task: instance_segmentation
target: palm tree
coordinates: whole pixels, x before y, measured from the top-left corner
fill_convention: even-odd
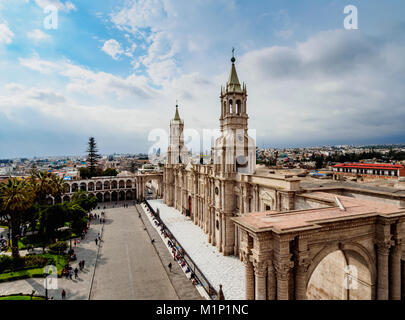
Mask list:
[[[47,198],[52,192],[52,186],[50,182],[50,176],[52,175],[44,171],[38,172],[40,171],[34,171],[31,176],[30,178],[30,182],[34,189],[35,195],[35,200],[38,204],[43,205],[47,204],[46,203]]]
[[[50,194],[56,199],[61,199],[62,195],[67,191],[67,185],[64,181],[63,178],[61,178],[53,174],[49,177],[49,182],[51,191]]]
[[[24,221],[24,214],[32,207],[34,200],[34,193],[31,184],[23,180],[17,180],[16,178],[8,179],[8,182],[0,187],[0,212],[6,219],[11,230],[12,239],[12,257],[19,257],[18,240],[21,225]]]

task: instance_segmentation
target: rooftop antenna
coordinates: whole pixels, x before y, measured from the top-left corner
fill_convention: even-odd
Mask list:
[[[335,201],[339,207],[342,211],[346,211],[345,207],[343,205],[340,200],[339,200],[337,196],[335,196]]]

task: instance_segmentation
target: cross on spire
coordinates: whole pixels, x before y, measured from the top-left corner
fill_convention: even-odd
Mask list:
[[[236,60],[234,56],[234,53],[235,49],[236,48],[232,47],[232,56],[231,61],[233,64]]]

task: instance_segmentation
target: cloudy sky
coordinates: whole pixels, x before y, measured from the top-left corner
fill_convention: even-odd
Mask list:
[[[257,143],[260,147],[307,146],[330,144],[405,143],[405,4],[403,0],[333,0],[248,0],[100,0],[94,1],[72,0],[0,0],[0,158],[28,156],[84,154],[88,137],[94,135],[103,154],[147,152],[152,143],[148,139],[149,132],[157,128],[168,130],[169,120],[174,116],[176,99],[186,127],[198,130],[218,128],[220,110],[219,97],[220,85],[225,84],[230,68],[231,49],[235,46],[239,79],[247,84],[248,98],[249,127],[257,131]],[[345,30],[343,23],[346,16],[343,11],[347,4],[357,5],[359,30]],[[57,8],[57,27],[53,30],[55,20],[49,8]]]

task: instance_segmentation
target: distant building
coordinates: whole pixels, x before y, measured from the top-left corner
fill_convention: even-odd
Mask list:
[[[359,177],[364,177],[378,179],[397,179],[400,177],[405,177],[405,169],[404,165],[400,164],[382,163],[342,163],[333,166],[333,177],[336,181],[340,176]]]

